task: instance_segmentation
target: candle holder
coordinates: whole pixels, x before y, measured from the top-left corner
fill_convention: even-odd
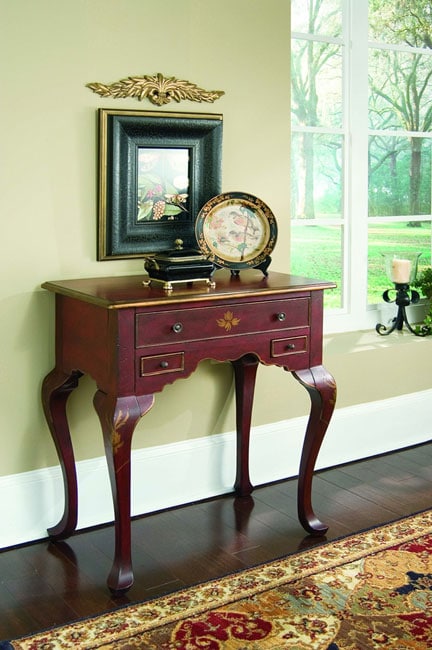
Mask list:
[[[391,326],[388,327],[380,323],[376,324],[376,330],[379,335],[386,336],[392,333],[395,329],[402,330],[404,324],[411,333],[417,336],[426,336],[428,332],[427,328],[423,328],[413,329],[408,320],[406,312],[406,308],[411,304],[415,304],[419,301],[420,297],[418,292],[409,287],[416,280],[418,261],[421,253],[406,252],[401,254],[393,253],[383,253],[387,277],[394,284],[394,288],[388,289],[383,293],[383,299],[386,303],[390,303],[394,302],[398,308],[396,316],[392,319]],[[391,293],[395,292],[395,298],[392,300]]]

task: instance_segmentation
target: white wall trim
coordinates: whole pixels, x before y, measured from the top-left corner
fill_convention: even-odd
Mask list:
[[[235,476],[235,432],[222,434],[132,451],[132,515],[138,515],[231,492]],[[317,469],[321,469],[431,440],[432,389],[384,400],[337,409],[330,425],[317,462]],[[0,519],[3,523],[0,533],[0,548],[46,538],[46,528],[53,525],[61,518],[63,504],[63,486],[60,468],[57,466],[0,478]],[[255,486],[297,475],[301,449],[307,417],[301,417],[252,428],[251,435],[250,465],[251,481]],[[79,510],[78,529],[113,521],[113,512],[110,489],[105,457],[77,462],[79,490]]]

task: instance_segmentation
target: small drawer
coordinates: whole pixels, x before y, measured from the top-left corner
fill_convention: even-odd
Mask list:
[[[139,359],[139,373],[140,377],[144,377],[174,372],[182,372],[184,369],[184,352],[179,352],[177,353],[173,353],[150,356],[144,356]]]
[[[309,351],[308,336],[304,335],[280,339],[271,340],[271,355],[273,358],[282,356],[293,355],[307,352]]]

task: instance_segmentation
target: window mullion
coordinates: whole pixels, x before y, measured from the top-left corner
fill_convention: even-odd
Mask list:
[[[350,185],[347,193],[348,215],[350,223],[349,244],[351,267],[355,272],[349,272],[350,302],[352,318],[359,323],[364,320],[367,301],[368,247],[368,85],[368,5],[367,0],[350,0],[350,28],[349,68],[348,75],[349,80],[348,99],[348,130],[350,134],[348,146],[350,150],[348,157]]]

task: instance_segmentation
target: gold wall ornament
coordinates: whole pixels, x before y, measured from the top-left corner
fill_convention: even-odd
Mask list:
[[[141,101],[146,98],[151,102],[159,106],[170,103],[172,100],[179,102],[182,100],[188,100],[198,102],[213,102],[225,94],[224,91],[207,91],[188,81],[184,80],[179,80],[174,77],[164,77],[160,72],[154,75],[130,76],[121,80],[110,84],[104,84],[96,82],[86,84],[86,86],[96,93],[103,97],[124,98],[135,98]]]

